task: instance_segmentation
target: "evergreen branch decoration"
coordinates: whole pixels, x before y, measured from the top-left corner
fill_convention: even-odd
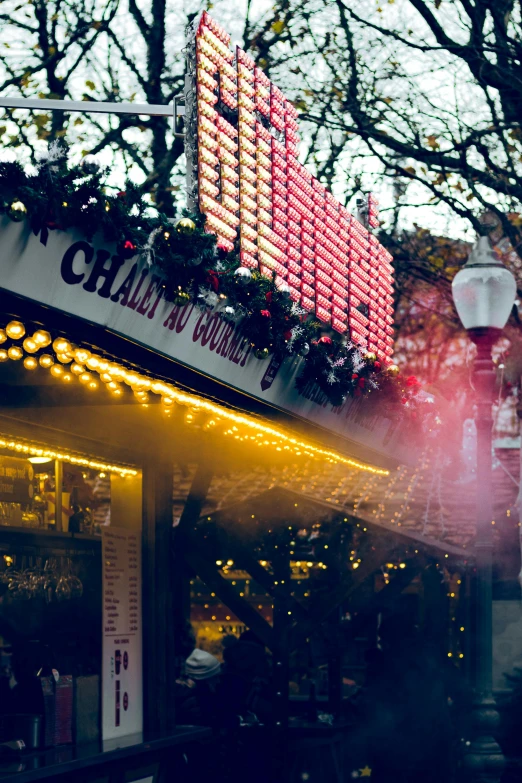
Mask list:
[[[164,298],[179,305],[194,303],[203,308],[219,308],[224,319],[241,322],[241,330],[260,360],[272,355],[282,360],[286,357],[303,357],[301,373],[297,381],[297,389],[303,393],[309,385],[318,386],[332,405],[339,406],[349,397],[371,397],[379,400],[382,412],[403,413],[407,410],[416,418],[418,387],[416,379],[402,379],[396,366],[383,367],[374,354],[361,354],[359,348],[336,333],[328,331],[308,313],[291,301],[288,288],[277,286],[274,272],[272,277],[241,268],[238,252],[228,253],[217,247],[215,236],[206,232],[204,215],[185,212],[174,221],[144,201],[137,186],[128,180],[124,190],[113,194],[104,181],[104,172],[93,156],[87,155],[79,165],[68,166],[66,149],[53,141],[33,174],[27,173],[19,162],[0,162],[0,211],[14,221],[27,219],[34,233],[73,229],[81,231],[88,240],[99,233],[106,242],[116,244],[117,252],[126,258],[140,256],[161,275]]]

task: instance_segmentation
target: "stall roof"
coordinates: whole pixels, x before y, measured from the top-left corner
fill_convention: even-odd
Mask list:
[[[268,470],[261,469],[214,476],[202,513],[206,515],[242,508],[255,503],[268,492],[283,489],[293,494],[321,519],[325,512],[353,517],[379,529],[395,531],[398,535],[455,553],[465,553],[473,542],[475,530],[475,477],[473,473],[455,480],[448,477],[438,449],[426,449],[416,466],[400,466],[388,476],[369,475],[341,466],[308,464]],[[519,450],[503,449],[498,454],[493,473],[495,505],[494,510],[495,532],[511,540],[519,525],[516,507],[520,458]],[[180,512],[195,468],[187,467],[183,472],[178,468],[175,481],[176,501]]]

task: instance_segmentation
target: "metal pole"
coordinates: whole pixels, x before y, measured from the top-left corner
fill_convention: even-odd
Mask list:
[[[475,656],[476,660],[473,707],[472,712],[472,740],[464,759],[464,766],[472,782],[498,783],[504,770],[505,761],[500,747],[494,737],[499,724],[499,717],[492,691],[492,561],[493,548],[492,527],[493,512],[492,493],[492,408],[495,383],[495,373],[490,350],[499,335],[498,330],[482,329],[469,334],[478,347],[474,368],[474,379],[477,396],[477,490],[476,494],[477,506],[475,551],[476,564],[475,629]]]
[[[65,112],[98,113],[125,114],[129,115],[160,116],[172,117],[175,123],[178,117],[185,115],[185,106],[179,102],[185,99],[181,96],[174,97],[172,104],[162,105],[147,104],[86,101],[77,101],[46,99],[21,98],[5,96],[0,98],[0,107],[15,109],[64,111]],[[183,138],[185,134],[174,132],[174,136]]]
[[[63,474],[63,467],[61,459],[56,459],[55,462],[55,530],[60,532],[63,530],[62,517],[62,496]]]
[[[519,523],[522,523],[522,375],[519,379],[518,393],[517,412],[519,423],[519,437],[520,441],[519,452],[520,459],[519,484],[519,490],[517,498],[518,517]],[[522,524],[519,528],[519,543],[521,558],[521,569],[518,578],[520,584],[522,587]]]

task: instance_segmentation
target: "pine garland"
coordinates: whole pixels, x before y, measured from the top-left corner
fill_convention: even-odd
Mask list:
[[[297,390],[302,391],[311,383],[320,387],[332,405],[339,406],[349,397],[371,396],[389,408],[416,410],[418,384],[397,374],[398,368],[384,368],[373,354],[362,355],[358,347],[327,330],[291,300],[286,292],[277,287],[274,274],[271,278],[254,271],[244,277],[237,274],[240,263],[238,252],[227,253],[217,247],[215,235],[205,233],[205,217],[200,214],[190,214],[185,210],[177,220],[171,219],[144,201],[138,186],[127,180],[124,191],[114,193],[104,182],[104,170],[93,161],[71,167],[67,163],[67,151],[54,141],[32,175],[17,162],[0,162],[0,213],[5,213],[13,220],[28,219],[34,233],[73,229],[79,230],[89,239],[99,232],[107,243],[116,243],[118,252],[127,257],[139,255],[162,273],[165,298],[181,305],[192,302],[201,307],[214,308],[218,306],[225,319],[241,321],[242,332],[252,345],[257,358],[304,356],[303,369],[297,381]]]

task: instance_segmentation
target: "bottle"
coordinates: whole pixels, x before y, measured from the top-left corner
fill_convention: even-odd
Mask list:
[[[311,679],[310,686],[310,691],[308,704],[307,717],[308,722],[316,723],[317,719],[317,711],[316,690],[315,681]]]

